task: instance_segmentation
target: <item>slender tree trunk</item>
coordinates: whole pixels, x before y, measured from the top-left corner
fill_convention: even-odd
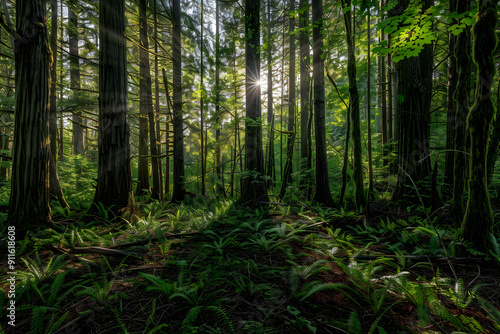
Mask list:
[[[50,106],[50,116],[49,131],[51,154],[54,161],[57,161],[57,94],[57,90],[56,86],[57,82],[57,43],[58,21],[58,0],[51,0],[51,35],[50,39],[51,43],[52,60],[50,70],[50,90],[49,94]]]
[[[327,158],[326,153],[326,135],[325,112],[325,95],[324,72],[324,67],[322,61],[323,36],[322,31],[323,9],[322,0],[312,0],[313,38],[313,66],[314,88],[314,116],[316,140],[316,189],[314,201],[329,207],[333,207],[334,203],[331,195],[329,183]]]
[[[121,208],[126,207],[131,201],[133,205],[130,159],[130,134],[128,122],[127,76],[125,26],[125,0],[116,0],[114,1],[100,1],[99,20],[99,42],[100,46],[99,61],[99,128],[98,151],[98,172],[97,187],[94,199],[95,204],[100,202],[117,214]]]
[[[457,76],[454,80],[450,80],[450,86],[452,81],[455,88],[453,99],[453,105],[456,110],[449,110],[454,114],[452,115],[453,125],[451,129],[448,128],[447,134],[454,133],[454,139],[449,149],[453,151],[453,176],[447,180],[453,180],[452,187],[452,199],[450,209],[453,221],[456,227],[460,226],[465,213],[464,202],[467,157],[466,138],[466,121],[469,109],[470,54],[470,29],[464,29],[457,37],[453,44],[454,50],[449,50],[455,52],[451,57],[456,67],[452,72]],[[465,0],[455,0],[453,4],[456,6],[451,9],[460,13],[470,10],[470,2]]]
[[[495,112],[495,108],[491,95],[491,87],[495,71],[495,65],[494,54],[497,44],[496,28],[498,21],[497,5],[495,0],[479,0],[477,19],[473,27],[473,60],[478,69],[474,103],[467,117],[467,123],[470,133],[471,143],[469,161],[469,180],[468,184],[469,194],[464,219],[462,225],[462,234],[465,240],[473,243],[478,250],[485,252],[489,249],[488,238],[492,230],[494,219],[486,182],[487,170],[487,154],[490,124]]]
[[[179,202],[183,200],[185,196],[184,177],[184,145],[182,101],[182,81],[181,77],[182,73],[181,60],[181,15],[180,0],[174,0],[172,14],[173,20],[172,43],[173,69],[173,112],[174,142],[174,160],[173,183],[173,189],[172,202]]]
[[[149,30],[147,10],[147,4],[146,0],[141,0],[139,4],[140,28],[140,45],[141,43],[140,54],[141,63],[140,70],[140,98],[141,109],[144,109],[148,116],[149,126],[149,145],[151,157],[151,170],[153,187],[152,188],[152,198],[157,199],[161,199],[160,173],[158,161],[156,126],[156,122],[153,105],[151,73],[149,51]],[[147,188],[149,188],[149,180],[148,178]]]
[[[200,148],[201,170],[201,194],[206,197],[206,162],[205,158],[206,154],[205,150],[204,131],[204,100],[204,62],[203,55],[204,57],[203,35],[204,31],[203,22],[204,17],[203,14],[203,0],[201,0],[201,16],[200,31],[201,35],[200,48],[200,62],[201,66],[200,79],[200,95],[201,93],[200,102]]]
[[[371,119],[371,22],[370,11],[368,11],[367,18],[367,38],[368,42],[367,49],[367,107],[366,111],[367,129],[367,133],[368,141],[367,145],[368,157],[369,183],[369,197],[373,197],[373,190],[374,192],[373,183],[373,172],[372,149],[372,142]]]
[[[165,127],[166,139],[166,152],[165,175],[165,193],[167,198],[170,191],[170,157],[172,152],[170,142],[170,125],[173,121],[173,116],[172,112],[170,108],[172,103],[171,102],[170,95],[168,87],[168,83],[165,68],[162,68],[163,79],[167,101],[167,106],[168,114],[166,123]]]
[[[62,163],[64,156],[64,115],[65,114],[61,113],[59,128],[59,148],[58,152],[59,154],[58,158]],[[63,69],[64,57],[61,51],[60,69],[60,73],[59,77],[60,85],[59,100],[62,101],[63,99]],[[60,28],[60,36],[63,36],[64,30],[64,26],[63,22],[64,22],[63,6],[61,1],[60,10],[60,17],[61,21]]]
[[[216,195],[221,195],[226,198],[225,188],[224,185],[223,166],[221,163],[221,126],[222,128],[220,105],[220,37],[220,33],[219,29],[220,23],[219,2],[216,0],[216,42],[215,40],[216,48],[215,63],[216,67],[215,72],[215,112],[216,120],[215,124],[216,130],[216,149],[216,184],[215,188],[216,192]]]
[[[387,85],[385,84],[386,80],[386,60],[385,56],[379,56],[379,81],[380,97],[380,110],[382,130],[381,139],[382,137],[382,148],[383,164],[385,167],[388,163],[387,158],[388,151],[387,149],[388,135],[387,124],[388,126],[387,113],[387,98],[386,100]],[[379,33],[380,34],[379,41],[383,43],[385,35],[382,28]],[[384,0],[380,0],[380,8],[383,8],[384,4]],[[383,11],[379,21],[384,21],[384,17]]]
[[[155,107],[154,109],[157,116],[155,117],[156,147],[156,154],[158,157],[156,160],[158,165],[157,168],[159,176],[159,192],[160,200],[163,199],[163,187],[162,164],[162,158],[158,158],[162,155],[162,148],[161,143],[162,139],[160,123],[160,107],[159,86],[158,47],[158,31],[157,6],[158,4],[155,0],[154,9],[154,41],[155,39],[154,47],[155,57],[154,55],[155,73]],[[168,150],[167,155],[168,157]]]
[[[51,52],[48,37],[46,17],[46,2],[41,0],[17,0],[16,5],[16,32],[18,36],[15,41],[15,85],[16,89],[15,106],[14,140],[12,154],[12,169],[11,188],[8,217],[9,224],[15,226],[20,238],[31,227],[37,223],[48,224],[51,220],[51,212],[49,202],[49,165],[51,157],[49,142],[49,68]]]
[[[455,48],[457,38],[453,33],[449,33],[449,40],[448,44],[450,55],[448,59],[448,79],[447,102],[447,116],[446,145],[445,158],[444,185],[442,191],[443,195],[447,198],[449,198],[451,194],[454,181],[455,144],[456,132],[458,128],[456,122],[462,120],[457,120],[457,105],[454,96],[457,85],[457,58],[453,55]],[[449,3],[451,13],[457,11],[457,0],[450,0]],[[456,24],[457,20],[453,20],[450,25]]]
[[[245,175],[243,179],[243,187],[241,193],[243,205],[252,207],[256,206],[256,201],[268,202],[267,188],[264,178],[264,167],[262,142],[261,105],[260,76],[260,54],[258,50],[260,46],[260,17],[259,12],[260,0],[247,0],[245,7],[245,35],[246,45],[245,49],[246,63],[246,77],[245,81],[246,91],[246,121],[245,144]]]
[[[309,71],[310,65],[310,46],[308,36],[306,30],[309,24],[309,0],[301,0],[300,4],[299,25],[301,30],[300,35],[300,78],[301,122],[301,173],[302,177],[301,182],[301,188],[307,195],[310,191],[312,175],[310,171],[312,167],[308,160],[311,153],[309,150],[310,142],[309,144],[310,138],[308,135],[309,114],[311,113],[311,106],[309,102],[310,80],[310,75]]]
[[[289,31],[290,37],[289,56],[289,82],[288,115],[288,131],[287,142],[286,159],[283,179],[282,180],[280,192],[278,197],[281,201],[285,194],[287,186],[292,181],[293,161],[293,153],[295,134],[295,36],[293,32],[295,29],[293,18],[289,18]],[[289,7],[290,14],[291,16],[295,8],[295,0],[289,0]]]
[[[272,56],[272,40],[273,42],[272,33],[271,0],[268,0],[267,5],[267,75],[268,89],[267,93],[268,97],[267,123],[268,127],[268,140],[266,154],[266,174],[269,178],[267,183],[268,189],[272,189],[273,185],[276,180],[275,162],[274,139],[274,122],[273,99],[273,79]]]
[[[73,8],[76,3],[70,2],[70,6],[68,8],[68,19],[69,23],[68,27],[69,47],[70,77],[70,84],[72,91],[75,106],[73,110],[72,123],[73,128],[72,135],[73,154],[78,155],[85,155],[84,138],[84,128],[82,124],[81,112],[77,110],[79,103],[80,87],[81,89],[80,80],[79,49],[78,44],[78,19]]]
[[[344,9],[344,21],[346,29],[346,38],[348,50],[348,66],[349,88],[349,107],[352,129],[354,160],[353,172],[352,176],[354,181],[356,209],[360,210],[366,203],[363,184],[362,157],[361,135],[359,102],[359,96],[357,84],[354,43],[355,30],[352,23],[351,6],[351,0],[343,0],[343,8],[349,8],[349,10]]]

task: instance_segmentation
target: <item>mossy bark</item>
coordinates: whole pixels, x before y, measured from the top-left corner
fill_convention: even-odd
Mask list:
[[[496,0],[480,0],[476,22],[473,27],[473,60],[477,67],[477,79],[474,103],[467,118],[467,124],[470,131],[471,143],[469,161],[469,179],[468,183],[469,195],[466,209],[462,225],[462,234],[465,240],[470,242],[478,249],[484,251],[488,250],[488,236],[491,232],[494,220],[487,185],[487,154],[490,125],[495,113],[495,107],[491,95],[491,87],[495,70],[495,64],[494,53],[497,43],[496,28],[498,20]]]
[[[362,157],[361,132],[360,121],[359,96],[357,82],[355,50],[354,47],[354,31],[352,21],[351,9],[344,13],[344,20],[346,32],[346,39],[348,51],[348,64],[349,94],[349,117],[351,118],[354,160],[352,177],[354,182],[355,196],[355,202],[357,210],[359,210],[366,205],[363,182]],[[351,0],[342,1],[343,7],[351,8]]]
[[[453,155],[453,166],[452,190],[452,198],[450,210],[454,224],[459,227],[462,221],[464,214],[464,198],[466,171],[466,119],[469,112],[469,90],[468,86],[470,77],[470,41],[469,30],[465,29],[457,36],[453,59],[456,59],[456,71],[457,78],[455,84],[456,89],[453,98],[455,110],[452,117],[453,123],[453,128],[447,131],[452,131],[454,138],[451,148]],[[470,9],[469,1],[465,0],[456,0],[456,10],[460,13]],[[446,133],[450,136],[450,132]]]
[[[423,199],[425,205],[430,205],[429,199],[431,191],[430,187],[431,165],[429,150],[430,138],[430,110],[432,94],[432,45],[426,45],[418,56],[404,59],[398,62],[396,66],[398,74],[398,87],[397,98],[398,102],[396,108],[399,119],[398,164],[398,180],[393,195],[393,200],[403,199],[420,204]],[[431,4],[431,0],[422,0],[422,10],[426,10]],[[419,197],[413,186],[414,182],[419,188]]]

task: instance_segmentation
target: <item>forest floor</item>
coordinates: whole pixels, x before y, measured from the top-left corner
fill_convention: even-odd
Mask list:
[[[269,210],[250,210],[239,207],[229,201],[213,202],[202,199],[191,199],[189,203],[178,205],[157,202],[141,205],[141,216],[128,221],[111,218],[106,210],[87,223],[78,219],[82,212],[59,210],[51,228],[38,228],[17,242],[17,271],[15,328],[6,323],[8,281],[2,279],[0,332],[7,333],[350,333],[500,333],[500,261],[500,253],[476,254],[466,257],[455,257],[453,251],[458,244],[453,229],[446,227],[446,207],[429,218],[423,209],[413,208],[403,211],[381,202],[371,203],[369,218],[344,209],[324,209],[316,207],[271,206]],[[8,272],[6,258],[2,256],[0,272]]]

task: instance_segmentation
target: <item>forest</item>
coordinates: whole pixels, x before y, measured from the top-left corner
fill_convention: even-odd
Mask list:
[[[0,333],[279,333],[426,334],[500,333],[500,116],[499,0],[0,0],[0,287]]]

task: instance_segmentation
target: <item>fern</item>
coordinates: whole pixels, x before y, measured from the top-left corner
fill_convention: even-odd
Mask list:
[[[357,303],[353,297],[348,294],[345,290],[349,290],[354,293],[356,291],[343,284],[335,283],[324,283],[317,281],[313,282],[308,282],[303,285],[300,290],[294,293],[292,290],[292,294],[301,301],[303,301],[315,294],[328,290],[334,290],[339,291],[347,297],[353,301]]]
[[[44,306],[35,306],[32,311],[31,327],[31,331],[30,334],[44,334],[44,321],[45,313],[47,312],[48,308]]]
[[[490,316],[493,321],[495,321],[495,326],[499,331],[500,329],[500,313],[494,305],[487,301],[483,299],[478,297],[478,300],[480,305],[486,313]]]
[[[361,323],[359,319],[358,313],[354,311],[353,310],[350,314],[347,324],[349,333],[354,334],[362,334],[362,330]]]

